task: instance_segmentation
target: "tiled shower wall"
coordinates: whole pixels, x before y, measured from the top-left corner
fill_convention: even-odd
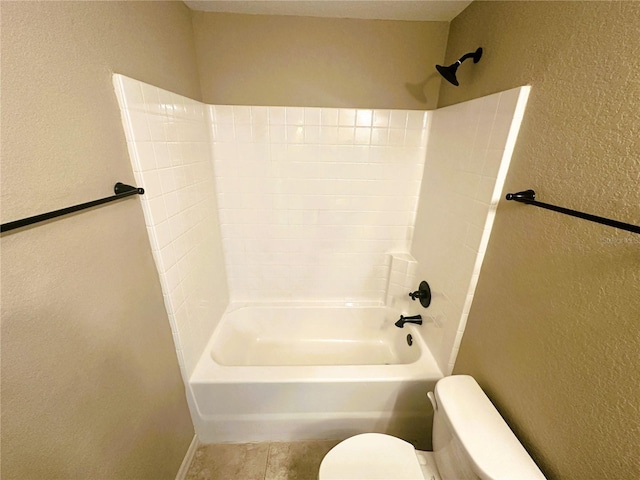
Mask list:
[[[420,330],[444,374],[450,374],[453,368],[471,306],[498,203],[502,196],[502,192],[511,157],[529,93],[530,87],[522,87],[433,111],[425,172],[429,172],[423,179],[411,253],[418,262],[416,284],[421,280],[428,280],[434,297],[427,311],[414,304],[411,313],[422,313],[427,320]]]
[[[425,320],[421,332],[444,373],[451,373],[463,332],[529,90],[527,86],[431,112],[380,110],[209,106],[116,74],[114,78],[136,182],[147,190],[141,201],[183,375],[186,381],[229,301],[322,301],[384,303],[404,314],[422,313]],[[425,278],[431,285],[434,300],[427,311],[406,296]]]
[[[411,242],[425,155],[428,117],[424,111],[238,106],[210,106],[214,167],[226,264],[232,300],[249,302],[272,301],[322,301],[384,303],[389,272],[389,252],[407,252]]]
[[[117,74],[113,80],[120,105],[127,142],[137,185],[145,187],[145,194],[140,197],[155,263],[157,267],[183,378],[187,379],[228,303],[228,295],[218,220],[210,147],[206,106],[198,102]]]

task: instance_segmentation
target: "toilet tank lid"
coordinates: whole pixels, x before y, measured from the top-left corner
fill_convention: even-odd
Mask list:
[[[476,474],[484,480],[521,479],[546,479],[542,473],[473,377],[466,375],[454,375],[438,380],[435,390],[438,412],[442,414],[465,450]]]

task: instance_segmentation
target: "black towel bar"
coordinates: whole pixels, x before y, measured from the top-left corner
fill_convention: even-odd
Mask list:
[[[511,200],[540,207],[568,215],[617,228],[627,231],[640,234],[640,226],[634,225],[586,213],[573,210],[557,206],[541,202],[535,200],[535,191],[531,189],[515,193],[508,193],[506,196],[506,200]]]
[[[123,198],[138,194],[144,194],[144,189],[135,187],[118,182],[114,187],[114,191],[115,195],[65,208],[42,214],[10,222],[0,225],[0,232],[4,232],[47,220],[53,218],[114,201]]]

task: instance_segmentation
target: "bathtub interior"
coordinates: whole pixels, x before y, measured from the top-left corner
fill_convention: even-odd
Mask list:
[[[388,308],[380,307],[359,308],[337,307],[314,308],[309,306],[283,309],[256,306],[252,307],[231,308],[214,334],[208,350],[213,360],[219,365],[232,366],[341,365],[375,365],[406,364],[415,362],[420,357],[420,345],[412,341],[414,334],[407,333],[408,329],[399,329],[392,324]]]

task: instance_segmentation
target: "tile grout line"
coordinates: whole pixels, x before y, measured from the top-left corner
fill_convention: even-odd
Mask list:
[[[273,442],[269,442],[269,444],[266,461],[265,464],[263,474],[263,480],[267,480],[267,473],[269,465],[269,461],[271,456],[272,450],[272,446]]]

